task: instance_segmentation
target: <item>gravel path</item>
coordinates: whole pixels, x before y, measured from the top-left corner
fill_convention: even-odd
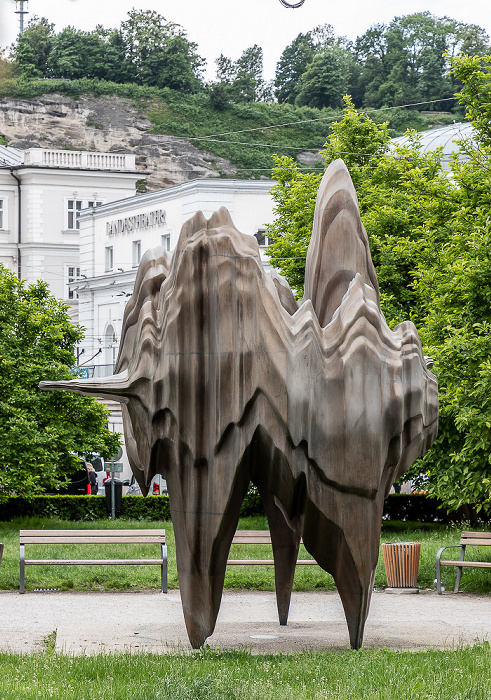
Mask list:
[[[0,592],[1,621],[0,636],[0,649],[30,652],[43,649],[46,638],[56,632],[56,651],[72,654],[130,651],[155,651],[190,650],[182,613],[179,591],[170,591],[167,595],[159,592],[90,593],[78,592]],[[274,592],[225,591],[215,631],[207,641],[211,648],[232,649],[248,648],[254,653],[288,653],[305,649],[322,650],[341,650],[349,647],[348,632],[340,599],[336,592],[313,592],[293,593],[288,626],[279,627]],[[491,596],[445,593],[441,596],[431,591],[421,591],[416,595],[391,595],[378,591],[373,594],[370,612],[365,629],[364,647],[370,647],[415,650],[433,648],[451,648],[491,640]]]

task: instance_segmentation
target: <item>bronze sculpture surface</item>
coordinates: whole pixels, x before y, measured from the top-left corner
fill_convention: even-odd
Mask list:
[[[196,648],[213,632],[221,600],[227,558],[243,499],[252,480],[265,503],[273,546],[279,623],[286,624],[300,538],[319,564],[334,577],[344,607],[352,648],[361,647],[378,556],[383,502],[393,482],[431,445],[437,433],[437,381],[426,365],[415,326],[407,321],[390,331],[380,310],[378,285],[353,185],[343,161],[330,164],[319,188],[312,237],[307,255],[304,299],[298,304],[284,279],[264,272],[255,238],[238,232],[224,207],[206,220],[200,212],[184,225],[173,255],[157,248],[144,254],[124,317],[122,337],[114,377],[42,383],[42,389],[63,389],[110,398],[122,403],[127,454],[138,482],[145,490],[156,472],[166,477],[176,540],[176,556],[183,609],[190,642]]]

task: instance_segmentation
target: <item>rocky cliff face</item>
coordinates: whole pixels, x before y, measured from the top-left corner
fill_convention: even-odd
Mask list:
[[[132,153],[136,155],[137,168],[142,171],[142,179],[147,179],[147,189],[152,190],[203,177],[219,177],[220,173],[234,175],[236,170],[232,163],[213,154],[198,150],[187,140],[177,137],[151,133],[152,123],[142,115],[129,99],[113,96],[96,98],[85,96],[75,99],[55,94],[42,96],[34,100],[28,100],[5,98],[0,101],[0,134],[6,138],[10,146],[22,149],[35,147],[107,152]]]

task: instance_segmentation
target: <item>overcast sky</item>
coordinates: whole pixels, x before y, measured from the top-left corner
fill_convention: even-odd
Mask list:
[[[427,10],[439,17],[446,16],[468,23],[479,24],[491,35],[491,12],[489,0],[368,0],[305,0],[304,5],[297,9],[286,9],[276,0],[164,0],[158,2],[135,0],[30,0],[27,5],[29,12],[28,18],[34,15],[43,16],[56,25],[57,32],[70,24],[78,29],[90,30],[100,23],[106,28],[118,27],[131,8],[156,10],[168,20],[180,24],[187,30],[188,38],[198,44],[198,53],[208,61],[207,78],[213,78],[215,71],[214,59],[221,53],[236,60],[245,48],[257,43],[264,49],[265,79],[273,78],[276,64],[284,48],[301,32],[305,32],[320,24],[331,23],[337,33],[353,40],[372,25],[389,21],[394,17]],[[16,5],[15,0],[0,0],[0,46],[7,47],[14,41],[18,32],[18,17],[15,13]]]

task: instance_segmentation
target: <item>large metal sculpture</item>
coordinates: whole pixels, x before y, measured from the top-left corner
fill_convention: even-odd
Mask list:
[[[343,161],[330,164],[318,192],[312,237],[307,255],[304,299],[298,304],[285,281],[264,271],[255,238],[238,232],[224,207],[207,220],[199,212],[183,226],[177,247],[172,255],[160,248],[148,251],[140,263],[133,295],[126,306],[121,343],[114,377],[42,383],[44,389],[66,389],[116,400],[122,403],[127,454],[138,482],[145,490],[156,473],[167,479],[175,536],[179,582],[186,625],[191,644],[197,648],[213,632],[221,600],[227,558],[244,497],[251,481],[256,485],[265,504],[273,545],[279,623],[286,624],[300,537],[317,562],[334,577],[344,607],[352,648],[361,647],[377,561],[383,504],[393,482],[431,445],[437,431],[437,382],[426,366],[416,328],[408,321],[390,330],[379,308],[378,284],[353,185]]]

